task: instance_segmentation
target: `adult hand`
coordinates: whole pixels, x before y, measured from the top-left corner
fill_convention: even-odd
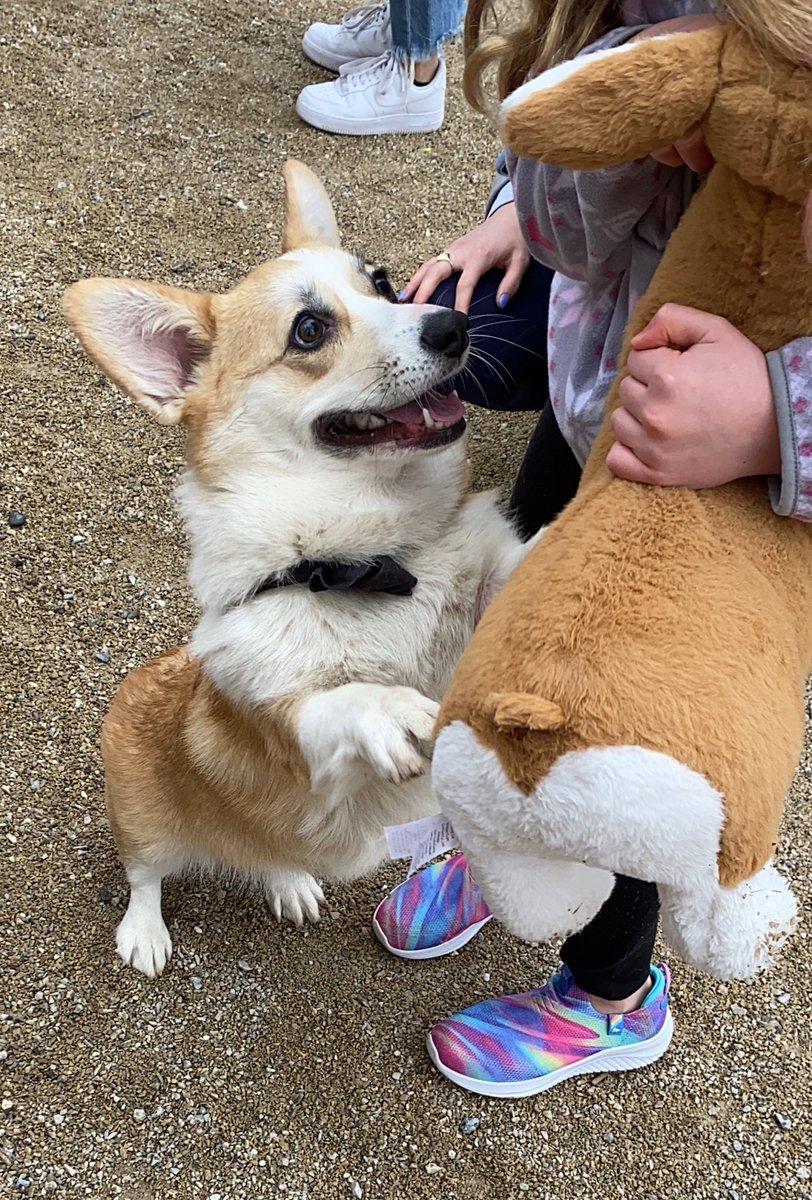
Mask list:
[[[494,268],[504,268],[504,274],[497,290],[497,305],[504,308],[519,287],[530,260],[516,213],[515,204],[511,202],[501,206],[479,226],[453,242],[446,250],[453,262],[453,270],[449,262],[430,259],[417,270],[400,294],[399,299],[417,303],[426,303],[438,286],[456,271],[460,273],[456,291],[455,309],[462,312],[468,311],[476,284],[485,273]]]
[[[691,308],[668,303],[659,310],[647,327],[632,339],[627,374],[619,384],[620,406],[612,412],[611,425],[616,440],[607,457],[608,469],[621,478],[653,485],[707,488],[748,476],[779,474],[782,467],[775,406],[765,357],[761,350],[725,319]]]
[[[707,174],[713,166],[715,161],[707,146],[701,129],[695,129],[683,138],[668,146],[657,149],[651,155],[655,160],[672,167],[687,166],[698,174]],[[691,32],[718,24],[718,19],[710,15],[699,15],[676,18],[653,24],[630,40],[635,42],[669,34]]]

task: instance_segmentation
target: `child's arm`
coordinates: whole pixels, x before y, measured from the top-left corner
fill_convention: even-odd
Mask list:
[[[812,520],[812,338],[800,338],[779,350],[766,355],[775,406],[780,444],[781,476],[770,489],[773,507],[777,514],[808,521]]]
[[[771,476],[771,497],[776,514],[812,520],[812,338],[801,338],[766,356],[725,319],[678,305],[665,305],[632,343],[627,376],[620,384],[620,406],[611,417],[616,440],[606,463],[616,475],[633,481],[664,486],[712,487],[746,476]]]

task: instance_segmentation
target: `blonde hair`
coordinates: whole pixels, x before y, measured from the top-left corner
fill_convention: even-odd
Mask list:
[[[490,67],[496,65],[498,97],[500,101],[522,84],[533,70],[539,72],[577,55],[583,48],[617,24],[617,0],[531,0],[531,7],[523,24],[513,32],[499,33],[495,17],[494,0],[469,0],[464,27],[465,68],[462,88],[468,102],[481,113],[491,111],[483,93],[483,74]],[[483,21],[496,23],[497,30],[480,43]]]
[[[525,81],[531,72],[537,73],[575,56],[588,44],[618,25],[620,4],[613,0],[531,0],[525,21],[513,32],[499,33],[493,0],[470,0],[465,18],[464,39],[466,61],[462,87],[468,102],[481,113],[492,110],[483,93],[483,75],[489,67],[496,66],[498,99],[502,100]],[[726,17],[743,28],[754,41],[768,51],[802,65],[812,66],[812,0],[719,0],[713,7],[722,18]],[[482,40],[483,22],[496,30]]]
[[[808,0],[720,0],[720,12],[744,29],[754,42],[761,45],[764,49],[799,65],[812,66],[812,2]]]

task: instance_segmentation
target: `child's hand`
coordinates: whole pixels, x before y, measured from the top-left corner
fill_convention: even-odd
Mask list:
[[[477,283],[481,277],[493,268],[503,268],[504,275],[498,287],[497,303],[500,308],[506,305],[519,288],[530,259],[516,212],[515,204],[511,202],[501,206],[481,224],[465,235],[451,243],[447,251],[453,263],[453,268],[445,261],[429,260],[417,270],[399,296],[399,300],[425,304],[438,286],[456,270],[461,274],[457,284],[455,307],[458,311],[467,312]]]
[[[619,388],[620,406],[612,413],[611,424],[616,440],[607,457],[608,468],[620,478],[653,485],[697,488],[714,487],[745,476],[779,474],[781,469],[780,445],[773,397],[764,353],[725,319],[690,308],[671,304],[663,306],[645,329],[633,338],[627,374]]]

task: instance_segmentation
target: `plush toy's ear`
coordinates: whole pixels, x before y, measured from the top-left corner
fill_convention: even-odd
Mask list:
[[[730,29],[720,24],[694,32],[665,35],[582,56],[549,70],[520,87],[505,100],[500,111],[504,141],[517,155],[572,169],[596,169],[638,159],[687,135],[707,114],[720,82],[720,59]]]

